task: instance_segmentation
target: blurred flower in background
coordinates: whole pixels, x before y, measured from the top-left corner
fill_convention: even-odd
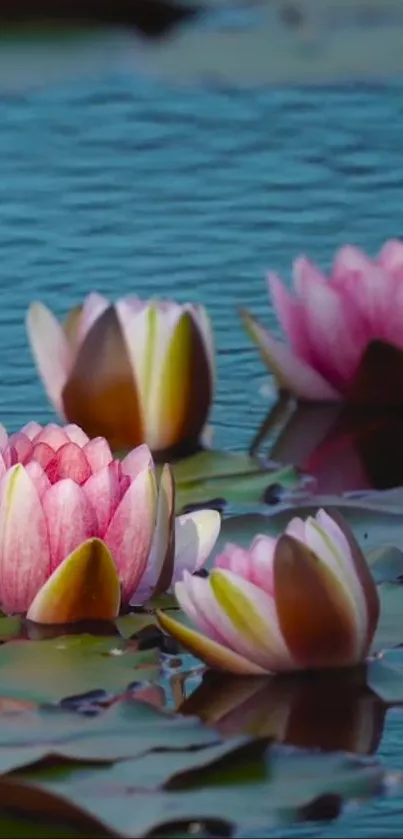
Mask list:
[[[294,295],[290,293],[273,271],[268,274],[268,284],[272,302],[288,343],[279,342],[246,310],[241,313],[246,329],[258,347],[262,358],[276,379],[279,389],[289,392],[297,399],[310,401],[327,402],[344,400],[362,404],[403,404],[403,243],[396,240],[389,240],[375,259],[371,259],[357,248],[350,246],[342,247],[336,255],[330,280],[306,257],[298,257],[293,266]]]
[[[215,359],[212,330],[208,314],[203,306],[157,301],[142,301],[135,297],[125,298],[114,304],[99,294],[91,293],[82,305],[71,311],[63,326],[42,303],[32,303],[27,318],[28,332],[35,359],[50,399],[60,416],[81,426],[90,437],[105,436],[114,450],[125,450],[146,442],[155,455],[173,448],[185,449],[196,445],[204,429],[213,397],[215,384]]]

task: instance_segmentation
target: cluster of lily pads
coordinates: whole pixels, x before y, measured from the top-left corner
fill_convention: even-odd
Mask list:
[[[400,655],[403,559],[399,525],[402,501],[400,489],[354,497],[313,495],[292,466],[268,468],[253,456],[209,451],[207,422],[215,388],[215,356],[212,327],[203,306],[127,298],[113,303],[94,292],[60,324],[43,304],[32,304],[26,321],[34,355],[49,397],[64,423],[42,426],[33,421],[16,433],[0,432],[0,681],[0,786],[11,810],[37,816],[46,812],[90,836],[149,836],[184,823],[200,833],[280,824],[286,818],[314,818],[324,798],[337,816],[341,800],[387,790],[397,778],[362,756],[375,751],[387,707],[403,701],[403,663]],[[274,274],[269,277],[270,291],[289,345],[275,340],[248,312],[241,314],[276,382],[282,399],[359,405],[369,412],[378,399],[386,406],[399,400],[390,363],[402,352],[400,288],[403,275],[403,244],[391,240],[374,261],[350,246],[338,252],[329,282],[305,257],[294,263],[295,297],[291,297]],[[260,514],[222,516],[222,500],[259,503],[275,485],[283,489]],[[238,785],[253,782],[251,814],[240,813]],[[321,720],[319,707],[328,707],[336,685],[339,710]],[[360,759],[329,756],[336,749],[359,753]],[[284,772],[295,771],[295,784],[284,783]],[[219,803],[211,792],[220,783]],[[166,750],[163,763],[155,752]]]

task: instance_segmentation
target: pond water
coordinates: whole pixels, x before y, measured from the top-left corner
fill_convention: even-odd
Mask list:
[[[274,327],[264,280],[266,268],[273,268],[289,279],[292,258],[304,252],[328,268],[336,247],[350,241],[374,254],[386,238],[402,235],[403,181],[403,88],[398,85],[257,91],[174,89],[157,82],[113,76],[0,101],[0,420],[12,431],[32,418],[48,422],[53,416],[36,374],[25,335],[24,314],[31,299],[41,299],[61,315],[91,289],[113,295],[137,292],[145,297],[156,293],[200,301],[208,306],[214,323],[218,353],[218,390],[212,417],[216,447],[246,451],[274,399],[265,370],[238,319],[237,307],[244,304]],[[337,822],[289,828],[260,835],[286,837],[402,836],[402,799],[384,800],[343,815]],[[390,767],[403,769],[403,718],[397,709],[388,715],[378,754]]]

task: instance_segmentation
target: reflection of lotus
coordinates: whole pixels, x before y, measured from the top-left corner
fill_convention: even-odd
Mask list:
[[[215,543],[220,527],[220,515],[213,510],[204,510],[174,519],[174,486],[170,466],[164,467],[158,489],[151,453],[145,444],[131,451],[122,462],[113,459],[107,441],[101,438],[90,440],[77,425],[42,427],[32,422],[26,428],[10,437],[1,428],[0,476],[0,606],[7,612],[28,613],[28,618],[41,623],[65,623],[82,620],[113,619],[118,614],[121,598],[124,605],[133,599],[143,601],[151,594],[168,588],[172,579],[180,579],[185,568],[195,570],[206,558]]]
[[[81,307],[72,311],[63,327],[46,307],[38,303],[31,305],[28,316],[28,330],[35,358],[49,397],[58,412],[72,422],[78,423],[91,436],[105,436],[114,450],[125,449],[146,442],[154,452],[195,443],[204,427],[213,395],[214,381],[214,351],[210,322],[204,307],[152,301],[148,303],[134,298],[121,299],[114,305],[99,294],[89,294]]]
[[[269,536],[257,536],[248,551],[229,543],[215,562],[215,566],[208,578],[186,574],[174,589],[181,607],[200,632],[194,631],[165,615],[159,614],[160,625],[186,647],[211,666],[239,674],[252,674],[354,665],[366,658],[377,624],[379,613],[378,594],[366,561],[346,522],[335,512],[332,517],[320,509],[315,518],[293,519],[282,536],[277,540]]]
[[[278,741],[301,747],[326,749],[330,751],[343,750],[368,755],[377,749],[382,733],[386,707],[365,684],[364,672],[359,670],[323,674],[317,673],[275,678],[255,677],[250,679],[229,677],[208,671],[204,676],[202,684],[183,704],[179,710],[186,714],[199,716],[204,721],[215,726],[225,736],[244,734],[255,736],[273,737]]]
[[[270,273],[268,280],[273,304],[289,345],[276,341],[247,311],[243,314],[246,327],[259,348],[263,359],[276,378],[280,388],[303,400],[316,401],[338,401],[349,398],[359,402],[403,402],[403,389],[400,381],[396,390],[390,379],[392,374],[387,360],[397,361],[401,369],[403,306],[401,284],[403,273],[403,244],[397,241],[388,241],[376,259],[372,260],[359,250],[348,245],[337,252],[330,281],[307,258],[301,257],[295,261],[293,271],[296,296],[290,294],[275,274]],[[378,368],[380,388],[374,386],[368,373],[368,367]],[[385,354],[385,364],[380,364],[378,355],[378,343]]]
[[[401,444],[403,433],[403,413],[397,409],[385,411],[362,409],[337,405],[319,405],[299,403],[281,425],[268,454],[269,459],[282,464],[292,463],[315,478],[317,493],[334,494],[354,490],[383,489],[403,485],[403,450]],[[255,455],[279,418],[277,405],[267,417],[256,435],[250,451]]]

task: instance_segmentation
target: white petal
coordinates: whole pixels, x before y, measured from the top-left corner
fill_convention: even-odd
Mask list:
[[[27,331],[34,357],[40,374],[45,386],[48,397],[55,407],[59,414],[63,416],[62,392],[70,371],[72,363],[72,354],[67,340],[60,324],[49,309],[41,303],[37,302],[30,305],[27,316]]]
[[[192,573],[202,566],[211,553],[219,536],[221,525],[221,517],[218,511],[205,509],[178,516],[175,521],[175,564],[173,581],[175,582],[181,579],[185,570]]]

